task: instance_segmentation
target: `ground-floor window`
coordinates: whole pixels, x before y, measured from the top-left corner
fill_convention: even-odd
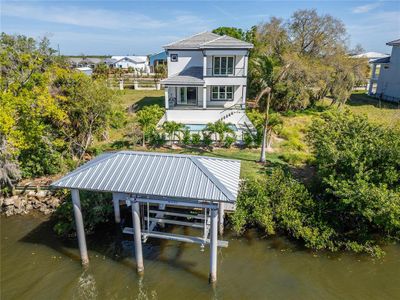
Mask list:
[[[214,101],[232,101],[233,99],[233,86],[212,86],[211,89],[211,100]]]

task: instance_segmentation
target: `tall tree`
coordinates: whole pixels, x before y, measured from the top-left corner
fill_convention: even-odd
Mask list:
[[[218,27],[212,31],[213,33],[221,35],[226,35],[237,39],[244,40],[246,39],[246,34],[242,29],[234,27]]]

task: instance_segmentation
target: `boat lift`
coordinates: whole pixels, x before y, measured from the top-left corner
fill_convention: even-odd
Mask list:
[[[115,218],[115,223],[120,223],[120,205],[122,201],[132,208],[132,227],[123,227],[123,233],[133,235],[138,274],[144,273],[144,265],[142,249],[142,242],[146,243],[149,238],[154,238],[198,244],[203,248],[208,244],[210,248],[210,266],[209,281],[214,283],[217,279],[217,247],[228,247],[228,241],[218,240],[218,230],[222,235],[224,220],[224,211],[229,210],[234,210],[238,189],[240,169],[240,161],[185,155],[124,151],[103,154],[89,162],[52,184],[55,188],[69,188],[71,191],[79,248],[83,265],[89,264],[80,200],[79,190],[112,192]],[[202,235],[196,236],[175,234],[157,230],[167,224],[178,226],[185,226],[202,230]]]

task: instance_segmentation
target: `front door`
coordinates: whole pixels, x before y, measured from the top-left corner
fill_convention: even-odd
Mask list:
[[[195,87],[179,87],[180,91],[177,103],[179,104],[188,105],[197,105],[197,88]]]

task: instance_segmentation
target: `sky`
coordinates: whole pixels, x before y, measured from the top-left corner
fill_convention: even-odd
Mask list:
[[[238,27],[246,30],[274,16],[287,20],[296,10],[316,8],[319,14],[329,14],[343,21],[347,29],[350,48],[360,43],[366,51],[390,53],[390,47],[385,45],[388,41],[400,38],[400,1],[294,1],[204,1],[200,0],[172,1],[73,1],[15,1],[1,0],[1,31],[10,34],[22,34],[36,38],[46,36],[50,39],[53,49],[59,47],[62,55],[144,55],[161,51],[163,45],[203,31],[209,31],[220,26]]]

